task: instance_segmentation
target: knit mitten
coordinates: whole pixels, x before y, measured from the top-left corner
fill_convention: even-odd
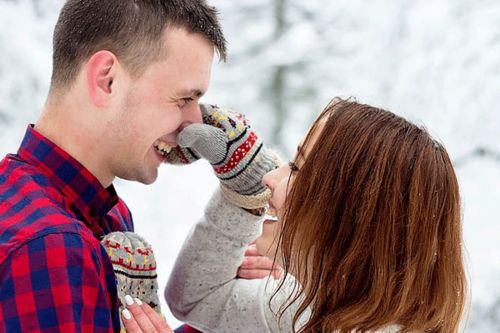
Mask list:
[[[111,260],[116,277],[118,296],[122,304],[120,308],[120,313],[124,308],[125,300],[125,296],[129,295],[134,298],[138,298],[152,307],[157,313],[161,314],[160,305],[158,295],[158,288],[156,268],[156,261],[151,246],[140,236],[132,232],[114,232],[104,236],[100,243],[106,250]]]
[[[177,137],[177,141],[180,146],[187,150],[190,156],[197,156],[207,159],[211,164],[220,181],[223,195],[231,202],[243,208],[254,209],[266,206],[271,193],[262,183],[262,177],[268,172],[278,167],[280,162],[276,155],[264,146],[262,141],[251,128],[244,116],[231,110],[211,105],[201,104],[200,108],[202,112],[203,124],[192,124],[185,128]]]
[[[165,162],[169,164],[177,165],[190,164],[200,159],[200,158],[193,150],[188,147],[186,148],[179,146],[172,148],[170,152],[165,155]]]

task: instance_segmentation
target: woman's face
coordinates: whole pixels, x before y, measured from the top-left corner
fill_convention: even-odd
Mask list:
[[[306,157],[316,142],[321,132],[322,128],[320,123],[312,135],[306,147],[302,149],[301,145],[298,146],[297,153],[293,160],[268,173],[264,176],[262,181],[264,185],[270,189],[272,194],[269,203],[269,209],[271,214],[276,216],[278,219],[267,219],[264,221],[262,233],[256,241],[256,246],[259,253],[272,259],[276,256],[276,262],[282,266],[281,252],[276,252],[280,232],[282,228],[282,224],[285,207],[285,200],[289,189],[293,186],[294,176],[300,169],[304,162]]]

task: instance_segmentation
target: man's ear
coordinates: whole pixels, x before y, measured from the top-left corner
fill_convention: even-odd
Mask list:
[[[106,106],[110,98],[114,88],[113,83],[115,77],[118,64],[116,56],[111,51],[99,51],[92,55],[86,65],[87,87],[90,99],[98,107]]]

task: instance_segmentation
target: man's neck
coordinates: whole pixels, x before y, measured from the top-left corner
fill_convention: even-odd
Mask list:
[[[50,140],[74,158],[93,174],[105,188],[111,185],[114,178],[111,174],[107,172],[100,154],[99,143],[97,137],[96,129],[89,126],[81,116],[85,111],[80,108],[74,108],[70,105],[50,105],[48,102],[35,125],[35,129],[46,138]]]

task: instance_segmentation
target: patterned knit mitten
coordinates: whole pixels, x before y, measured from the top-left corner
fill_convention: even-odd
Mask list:
[[[268,172],[278,167],[280,162],[276,155],[264,146],[262,141],[251,128],[244,116],[231,110],[211,105],[200,104],[203,118],[203,124],[192,124],[187,127],[178,135],[177,139],[179,146],[189,149],[191,155],[202,157],[209,161],[221,183],[223,194],[229,201],[243,208],[254,209],[266,206],[271,192],[262,184],[262,177]]]
[[[122,304],[120,308],[120,313],[124,308],[125,300],[125,296],[129,295],[134,298],[138,298],[152,307],[155,311],[161,315],[160,305],[158,295],[158,288],[155,257],[150,245],[140,236],[132,232],[114,232],[104,236],[101,243],[106,250],[112,262],[117,281],[117,286],[118,296]]]

